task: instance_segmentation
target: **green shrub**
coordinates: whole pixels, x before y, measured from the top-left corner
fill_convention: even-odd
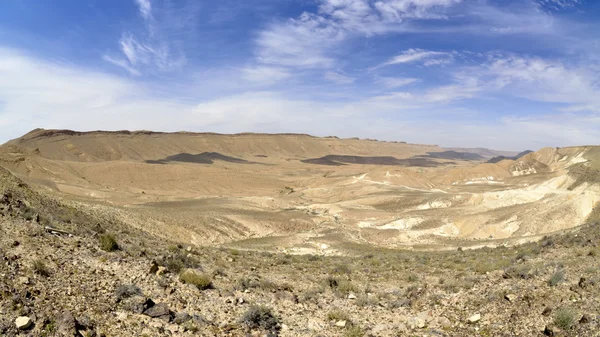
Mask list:
[[[184,259],[179,256],[173,256],[175,257],[170,257],[166,259],[165,264],[166,268],[171,272],[174,273],[178,273],[185,268],[185,263]]]
[[[356,326],[351,326],[347,328],[343,336],[346,337],[362,337],[366,334],[365,333],[360,327]]]
[[[119,250],[119,246],[115,238],[112,234],[102,234],[104,235],[100,235],[100,246],[102,250],[109,252]]]
[[[344,264],[340,264],[336,266],[335,266],[332,271],[335,274],[351,274],[351,269],[348,265]]]
[[[242,278],[237,280],[237,283],[236,288],[239,290],[243,291],[249,289],[257,288],[260,287],[260,281],[249,278]]]
[[[27,206],[24,206],[24,209],[22,213],[23,218],[28,221],[32,221],[35,218],[36,214],[36,210]]]
[[[351,282],[346,280],[341,280],[338,284],[336,291],[340,296],[345,296],[352,292],[358,292],[358,288],[352,283]]]
[[[327,318],[330,321],[345,321],[349,322],[351,321],[349,315],[345,312],[338,309],[334,309],[328,313]]]
[[[333,290],[337,289],[338,285],[339,285],[340,281],[337,277],[332,276],[328,276],[326,280],[327,285]]]
[[[554,320],[554,324],[560,328],[564,330],[569,330],[573,325],[575,321],[575,314],[571,309],[565,308],[560,308],[557,312],[555,317]]]
[[[564,271],[560,270],[556,272],[552,275],[552,277],[548,280],[548,284],[553,287],[564,281],[565,277]]]
[[[265,306],[261,306],[253,305],[247,310],[241,319],[241,322],[247,326],[252,329],[259,329],[271,331],[272,330],[277,330],[279,327],[279,319],[273,314],[271,309]]]
[[[535,275],[535,271],[533,271],[529,265],[521,265],[517,266],[513,266],[509,267],[506,270],[505,268],[503,276],[505,279],[516,278],[527,279],[531,279]]]
[[[180,274],[180,279],[183,283],[190,284],[196,286],[199,290],[203,290],[208,289],[212,287],[212,279],[209,275],[205,274],[199,272],[194,270],[189,269]]]
[[[115,294],[118,302],[123,301],[121,300],[126,299],[135,296],[141,296],[143,295],[142,290],[138,287],[134,285],[121,285],[116,289]]]
[[[35,273],[41,276],[48,277],[50,274],[50,272],[43,260],[39,259],[35,259],[37,260],[34,260],[32,266]]]

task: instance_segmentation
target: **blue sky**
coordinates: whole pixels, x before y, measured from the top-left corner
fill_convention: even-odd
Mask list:
[[[17,137],[37,127],[94,130],[145,129],[165,131],[260,132],[293,132],[406,141],[446,146],[485,147],[514,150],[598,143],[600,131],[600,2],[587,0],[200,0],[3,0],[0,4],[0,142]]]

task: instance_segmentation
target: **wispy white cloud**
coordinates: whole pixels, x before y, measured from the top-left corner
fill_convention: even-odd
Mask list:
[[[288,66],[310,68],[329,68],[334,66],[335,59],[331,52],[342,42],[357,35],[368,36],[401,30],[405,20],[416,19],[440,19],[445,17],[442,13],[448,8],[461,2],[461,0],[386,0],[377,1],[367,0],[319,0],[318,13],[305,12],[298,17],[274,23],[260,33],[256,39],[257,49],[256,54],[259,62]]]
[[[456,146],[483,146],[516,149],[571,145],[596,142],[600,126],[598,115],[587,113],[550,113],[546,116],[492,119],[467,119],[453,104],[486,92],[510,88],[507,81],[526,83],[530,91],[542,81],[562,77],[582,90],[595,93],[593,85],[571,68],[530,60],[492,60],[481,67],[488,70],[481,78],[471,78],[468,71],[455,76],[450,85],[390,93],[383,95],[340,102],[326,102],[294,98],[280,91],[248,91],[225,96],[215,96],[203,101],[179,101],[160,96],[138,81],[110,75],[71,65],[49,62],[11,50],[0,49],[0,101],[4,102],[0,109],[0,133],[5,140],[19,136],[36,127],[55,128],[88,129],[145,129],[171,131],[179,130],[229,132],[255,131],[260,132],[301,132],[322,135],[356,136]],[[570,100],[573,104],[594,103],[579,96]],[[451,113],[459,113],[461,118],[450,118]],[[319,116],[320,123],[314,123],[315,116]],[[239,82],[240,78],[231,78],[231,82]],[[554,83],[551,88],[560,89]]]
[[[145,23],[145,29],[144,33],[137,36],[131,32],[124,32],[119,40],[121,55],[109,54],[103,55],[103,59],[126,70],[131,74],[138,76],[142,74],[145,70],[152,72],[158,71],[165,72],[178,69],[186,63],[186,59],[182,52],[175,53],[173,52],[170,39],[164,37],[160,31],[160,26],[155,18],[152,14],[152,5],[150,0],[134,0]]]
[[[143,18],[147,20],[151,18],[152,14],[151,13],[152,8],[151,3],[149,0],[135,0],[135,1],[139,8],[140,14],[141,14]]]
[[[581,106],[593,107],[600,112],[600,84],[597,80],[600,73],[588,67],[569,66],[560,61],[547,60],[533,57],[505,56],[500,55],[493,57],[479,72],[483,77],[487,76],[491,77],[491,84],[497,88],[516,96],[530,99],[535,101],[570,104]]]
[[[450,62],[452,58],[452,53],[444,52],[421,50],[423,49],[409,49],[392,58],[386,62],[379,66],[379,67],[397,64],[408,63],[412,63],[420,61],[425,61],[423,64],[427,66],[444,64]]]
[[[110,56],[106,55],[103,55],[102,58],[106,61],[124,69],[130,73],[131,74],[136,76],[140,76],[141,74],[140,72],[131,66],[129,62],[128,63],[125,59],[119,58],[120,59],[115,59]]]
[[[291,19],[283,23],[278,23],[274,24],[268,29],[260,33],[257,42],[258,47],[257,54],[258,61],[262,63],[306,68],[323,67],[327,68],[333,65],[334,61],[332,57],[327,55],[328,49],[334,47],[336,43],[344,39],[345,33],[336,26],[331,25],[329,21],[323,17],[307,13],[305,13],[297,19]]]
[[[397,78],[385,77],[381,77],[376,80],[376,82],[384,85],[385,87],[390,88],[395,88],[410,85],[420,80],[416,78]]]
[[[350,77],[338,72],[332,71],[328,71],[324,74],[324,78],[329,81],[338,84],[350,84],[354,82],[355,80],[354,78]]]
[[[242,69],[243,78],[251,82],[262,84],[272,84],[287,79],[291,77],[291,73],[285,69],[280,67],[260,66],[253,66],[251,67],[246,67]]]
[[[554,9],[562,9],[576,6],[582,3],[581,2],[580,0],[537,0],[537,1],[540,5],[548,7]]]

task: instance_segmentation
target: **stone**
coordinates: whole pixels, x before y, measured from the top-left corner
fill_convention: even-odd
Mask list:
[[[19,283],[20,283],[24,285],[28,285],[30,282],[29,278],[27,277],[19,277]]]
[[[351,293],[348,295],[348,299],[355,299],[357,298],[355,294]]]
[[[544,335],[547,336],[554,336],[554,331],[548,327],[546,326],[543,332]]]
[[[481,316],[480,314],[476,314],[468,318],[468,322],[472,324],[475,323],[479,322],[481,320]]]
[[[336,327],[340,327],[342,328],[346,327],[347,323],[347,321],[343,320],[339,321],[338,320],[335,324]]]
[[[173,322],[177,324],[182,324],[191,320],[192,318],[193,317],[186,313],[176,313]]]
[[[166,272],[166,267],[162,266],[159,266],[156,272],[156,275],[159,276],[164,275]]]
[[[244,299],[240,297],[239,299],[238,297],[237,303],[241,305],[242,303],[243,305],[245,301]]]
[[[517,298],[518,297],[514,294],[507,294],[503,297],[508,301],[511,302],[515,302]]]
[[[543,310],[542,315],[545,316],[549,316],[551,314],[552,310],[552,308],[551,307],[547,307]]]
[[[122,322],[128,319],[128,314],[124,312],[118,312],[116,316],[117,320]]]
[[[156,261],[153,261],[150,268],[149,273],[150,274],[156,274],[158,271],[159,267]]]
[[[171,319],[171,312],[167,304],[165,303],[159,303],[149,308],[143,312],[143,314],[153,318],[158,318],[163,320],[170,321]]]
[[[377,336],[378,335],[383,335],[384,332],[391,330],[389,325],[387,324],[376,324],[371,330],[372,333]]]
[[[584,314],[579,321],[580,324],[586,324],[591,322],[591,318],[588,314]]]
[[[438,318],[437,319],[437,323],[440,327],[444,328],[448,328],[452,327],[452,323],[451,322],[448,318],[444,317],[440,317]]]
[[[407,322],[410,328],[413,329],[419,328],[420,329],[425,328],[427,323],[425,319],[422,317],[410,317]]]
[[[68,311],[64,311],[58,318],[56,321],[57,327],[57,335],[62,336],[73,336],[77,333],[76,326],[76,321],[72,313]]]
[[[18,317],[15,321],[15,324],[18,330],[25,330],[31,327],[33,324],[32,320],[29,317],[25,316],[20,316],[22,317]]]
[[[416,316],[419,318],[425,321],[426,322],[430,322],[433,318],[433,316],[431,312],[429,311],[422,311]]]
[[[137,314],[141,314],[150,307],[154,306],[154,302],[152,300],[144,298],[143,296],[136,296],[123,300],[123,307],[127,310]]]

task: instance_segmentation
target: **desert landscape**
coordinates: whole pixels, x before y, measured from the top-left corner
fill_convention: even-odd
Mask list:
[[[467,149],[353,138],[317,137],[301,134],[267,134],[165,133],[146,131],[85,132],[37,129],[0,147],[1,185],[0,247],[2,284],[0,290],[0,335],[72,336],[187,335],[218,336],[270,335],[293,336],[589,336],[598,335],[598,230],[600,190],[600,147],[590,146],[539,149],[519,153],[478,148]]]

